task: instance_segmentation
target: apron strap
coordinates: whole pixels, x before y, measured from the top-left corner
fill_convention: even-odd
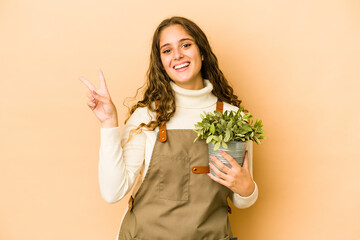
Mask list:
[[[166,129],[166,124],[162,123],[161,123],[159,127],[159,138],[160,142],[166,142],[167,138]],[[223,113],[223,101],[222,101],[218,99],[217,103],[216,104],[216,110],[220,112],[221,113]],[[158,99],[156,102],[155,100],[156,107],[158,107],[160,103],[160,102]],[[157,114],[158,116],[158,111]]]
[[[130,197],[128,201],[128,208],[130,212],[133,208],[134,200],[134,199],[131,194]]]
[[[217,112],[223,113],[223,101],[222,101],[218,99],[216,106],[216,111],[219,111]]]
[[[159,127],[159,138],[160,142],[165,142],[167,139],[166,129],[166,125],[163,123],[161,123]],[[160,103],[160,102],[158,99],[156,102],[155,100],[156,107],[158,107]],[[158,113],[157,111],[157,115],[158,117]]]
[[[167,139],[166,129],[166,125],[162,123],[159,127],[159,134],[160,142],[165,142]]]

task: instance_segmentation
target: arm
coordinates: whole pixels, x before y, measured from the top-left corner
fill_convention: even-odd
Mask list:
[[[101,194],[104,200],[110,203],[114,203],[120,200],[130,191],[134,184],[141,167],[144,160],[145,152],[146,135],[143,132],[139,134],[134,134],[129,142],[123,147],[120,146],[127,141],[131,129],[135,129],[140,123],[139,119],[146,114],[142,113],[142,109],[137,109],[130,118],[121,133],[119,127],[109,128],[101,128],[101,144],[99,152],[99,182]]]
[[[253,192],[248,196],[242,196],[238,194],[234,193],[232,194],[230,198],[234,205],[235,206],[238,208],[245,208],[249,207],[255,203],[257,199],[258,195],[258,189],[257,185],[254,180],[254,182],[255,186]],[[248,165],[249,169],[252,179],[253,179],[253,141],[249,142],[247,146],[248,156]]]
[[[120,143],[124,143],[128,138],[130,130],[137,128],[146,114],[139,114],[142,110],[138,109],[133,114],[124,128],[120,139],[120,129],[118,125],[117,113],[116,108],[111,99],[103,73],[99,69],[100,88],[98,89],[86,79],[80,76],[80,80],[86,85],[89,90],[88,95],[89,100],[87,104],[101,123],[101,144],[99,154],[99,181],[101,194],[105,201],[112,203],[117,202],[129,192],[133,185],[137,175],[139,173],[144,157],[146,137],[145,133],[139,134],[135,134],[131,141],[122,148]]]

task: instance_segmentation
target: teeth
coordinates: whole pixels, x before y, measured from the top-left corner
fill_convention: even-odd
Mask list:
[[[189,63],[183,63],[185,64],[181,64],[174,67],[174,69],[177,69],[185,67],[189,65]]]

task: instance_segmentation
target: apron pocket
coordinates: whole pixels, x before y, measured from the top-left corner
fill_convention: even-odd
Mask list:
[[[163,155],[159,157],[160,161],[160,171],[159,194],[159,198],[161,199],[179,201],[187,201],[189,193],[189,180],[190,176],[189,159],[187,156],[169,156]]]

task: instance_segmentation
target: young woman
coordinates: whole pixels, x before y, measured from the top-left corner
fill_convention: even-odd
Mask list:
[[[197,134],[192,130],[195,123],[201,120],[200,113],[216,110],[237,110],[241,102],[235,94],[218,66],[217,58],[212,51],[205,35],[197,25],[188,19],[180,17],[173,17],[162,21],[154,33],[145,93],[142,100],[132,107],[124,128],[121,130],[118,126],[117,112],[109,94],[103,74],[99,70],[100,82],[100,89],[96,89],[90,82],[83,78],[79,78],[89,89],[89,106],[101,123],[101,141],[99,167],[99,178],[101,193],[104,199],[111,204],[123,198],[132,188],[138,175],[141,176],[129,201],[129,206],[121,224],[118,239],[139,239],[143,240],[178,239],[194,240],[205,239],[233,239],[228,216],[228,196],[236,207],[243,208],[251,206],[257,200],[258,190],[252,178],[252,145],[248,144],[248,153],[241,167],[228,153],[220,152],[230,163],[232,168],[227,167],[215,157],[208,155],[207,144],[203,141],[193,142]],[[209,173],[209,166],[221,178],[216,178]],[[224,173],[209,163],[209,156]]]

